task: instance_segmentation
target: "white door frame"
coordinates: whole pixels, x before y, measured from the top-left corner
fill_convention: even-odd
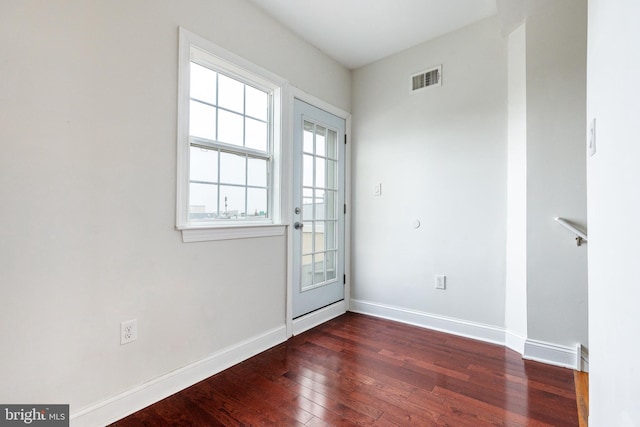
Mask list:
[[[286,148],[288,161],[286,186],[287,202],[283,213],[286,217],[287,231],[287,279],[286,302],[286,328],[287,338],[302,332],[326,321],[345,313],[349,307],[350,297],[350,256],[351,180],[351,114],[297,88],[291,87],[288,103],[288,129],[285,130],[289,135],[290,146]],[[347,206],[347,211],[344,222],[344,272],[346,276],[346,281],[344,289],[344,300],[299,318],[293,321],[293,307],[292,303],[293,291],[293,255],[294,251],[292,227],[293,197],[293,149],[294,99],[298,99],[330,113],[345,120],[346,124],[345,130],[347,137],[347,143],[345,149],[345,202]]]

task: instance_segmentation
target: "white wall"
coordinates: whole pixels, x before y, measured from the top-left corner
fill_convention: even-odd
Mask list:
[[[528,338],[565,346],[572,348],[576,343],[588,344],[587,295],[587,246],[577,247],[573,235],[553,221],[559,215],[586,229],[586,178],[584,133],[586,107],[586,0],[563,0],[551,3],[529,15],[526,22],[527,178],[527,276]]]
[[[500,17],[494,17],[355,71],[353,78],[354,141],[353,274],[352,307],[364,312],[363,307],[414,323],[429,324],[415,319],[437,316],[496,327],[502,331],[501,337],[475,329],[480,338],[500,341],[530,357],[566,366],[574,364],[576,342],[588,346],[586,246],[577,248],[573,236],[553,221],[560,215],[586,228],[586,183],[584,135],[586,95],[586,1],[565,0],[526,9],[526,23],[503,39]],[[413,94],[408,92],[408,75],[442,62],[444,86]],[[448,290],[439,292],[433,288],[433,275],[439,273],[448,275]],[[371,195],[374,184],[382,183],[382,197]],[[423,224],[419,229],[411,228],[416,218]]]
[[[507,48],[494,17],[356,70],[353,75],[353,194],[352,303],[363,301],[501,327],[504,323],[506,188],[506,134]],[[409,92],[409,75],[439,64],[443,65],[443,85],[413,94]],[[438,273],[447,274],[447,291],[434,290],[434,276]],[[382,196],[374,197],[372,193],[375,183],[382,183]],[[417,230],[412,227],[416,218],[423,224]]]
[[[0,3],[0,197],[3,203],[0,212],[0,279],[2,307],[0,317],[0,401],[6,403],[44,402],[71,403],[71,413],[280,326],[285,324],[286,241],[284,237],[184,244],[175,228],[176,121],[178,26],[182,26],[290,80],[291,84],[342,109],[350,110],[350,72],[295,36],[243,0],[134,1],[25,1]],[[138,318],[139,338],[134,344],[119,346],[119,321]]]
[[[637,46],[640,35],[637,19],[640,14],[640,3],[634,0],[613,2],[605,0],[589,0],[588,71],[588,119],[597,118],[597,151],[594,157],[588,159],[589,273],[590,404],[590,426],[640,426],[640,373],[637,360],[640,349],[638,338],[640,288],[637,281],[640,276],[639,252],[640,230],[637,222],[640,217],[640,170],[637,163],[640,154],[638,113],[640,109],[640,51]]]

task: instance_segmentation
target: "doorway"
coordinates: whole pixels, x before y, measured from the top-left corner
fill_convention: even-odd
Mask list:
[[[328,112],[295,98],[294,105],[293,192],[293,274],[292,311],[294,319],[305,315],[344,299],[345,269],[345,120]]]

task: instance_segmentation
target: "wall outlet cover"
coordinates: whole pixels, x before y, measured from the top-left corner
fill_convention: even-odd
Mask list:
[[[120,341],[121,345],[123,345],[137,340],[137,319],[133,319],[120,323],[120,336],[121,340]]]

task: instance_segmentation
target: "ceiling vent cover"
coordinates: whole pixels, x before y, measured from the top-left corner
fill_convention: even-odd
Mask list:
[[[441,65],[425,71],[415,74],[411,76],[411,88],[412,92],[433,86],[441,86],[442,72],[442,66]]]

